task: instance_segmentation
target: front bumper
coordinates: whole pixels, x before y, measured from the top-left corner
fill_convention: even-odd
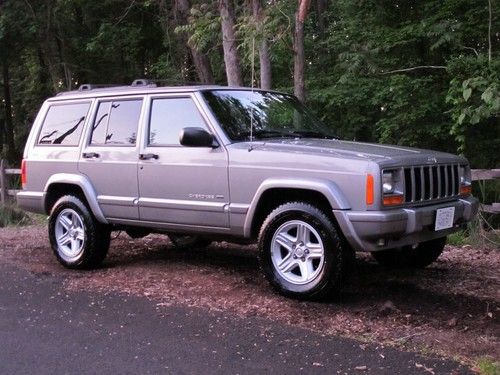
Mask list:
[[[356,251],[376,251],[414,244],[445,236],[457,231],[477,214],[479,203],[474,196],[454,201],[421,207],[409,207],[380,211],[363,211],[333,210],[334,215],[346,239]],[[434,231],[435,218],[437,208],[455,207],[453,227],[445,230]]]

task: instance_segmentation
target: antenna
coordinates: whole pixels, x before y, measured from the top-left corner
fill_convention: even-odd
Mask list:
[[[251,66],[251,83],[252,95],[254,92],[254,74],[255,68],[254,64],[255,46],[255,38],[253,35],[252,39],[252,43]],[[250,138],[250,142],[254,141],[253,140],[253,105],[251,108],[251,117]]]

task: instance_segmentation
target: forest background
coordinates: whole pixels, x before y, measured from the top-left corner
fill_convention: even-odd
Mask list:
[[[151,0],[0,0],[0,156],[17,165],[33,120],[42,101],[58,92],[74,89],[83,83],[110,84],[129,84],[136,78],[162,79],[171,84],[194,82],[252,86],[268,88],[294,93],[342,138],[420,147],[464,154],[471,162],[473,168],[498,168],[500,161],[500,45],[498,0],[249,0],[243,1]]]

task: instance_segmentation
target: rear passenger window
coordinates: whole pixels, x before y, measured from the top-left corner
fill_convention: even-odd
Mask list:
[[[39,145],[53,145],[78,146],[84,123],[90,107],[90,102],[84,103],[62,104],[51,105],[44,120],[38,141]]]
[[[148,144],[152,146],[171,145],[180,145],[179,138],[181,130],[185,127],[197,127],[206,128],[205,122],[191,98],[168,98],[164,99],[153,99],[150,119],[149,134],[149,140]]]
[[[127,146],[136,145],[138,124],[142,105],[142,99],[136,100],[126,100],[102,102],[99,105],[96,117],[93,125],[90,145],[98,146],[108,145]]]

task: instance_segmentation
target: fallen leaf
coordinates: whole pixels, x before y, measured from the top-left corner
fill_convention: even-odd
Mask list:
[[[453,317],[455,318],[452,318],[447,321],[447,325],[450,327],[454,327],[456,326],[458,322],[457,318]]]

